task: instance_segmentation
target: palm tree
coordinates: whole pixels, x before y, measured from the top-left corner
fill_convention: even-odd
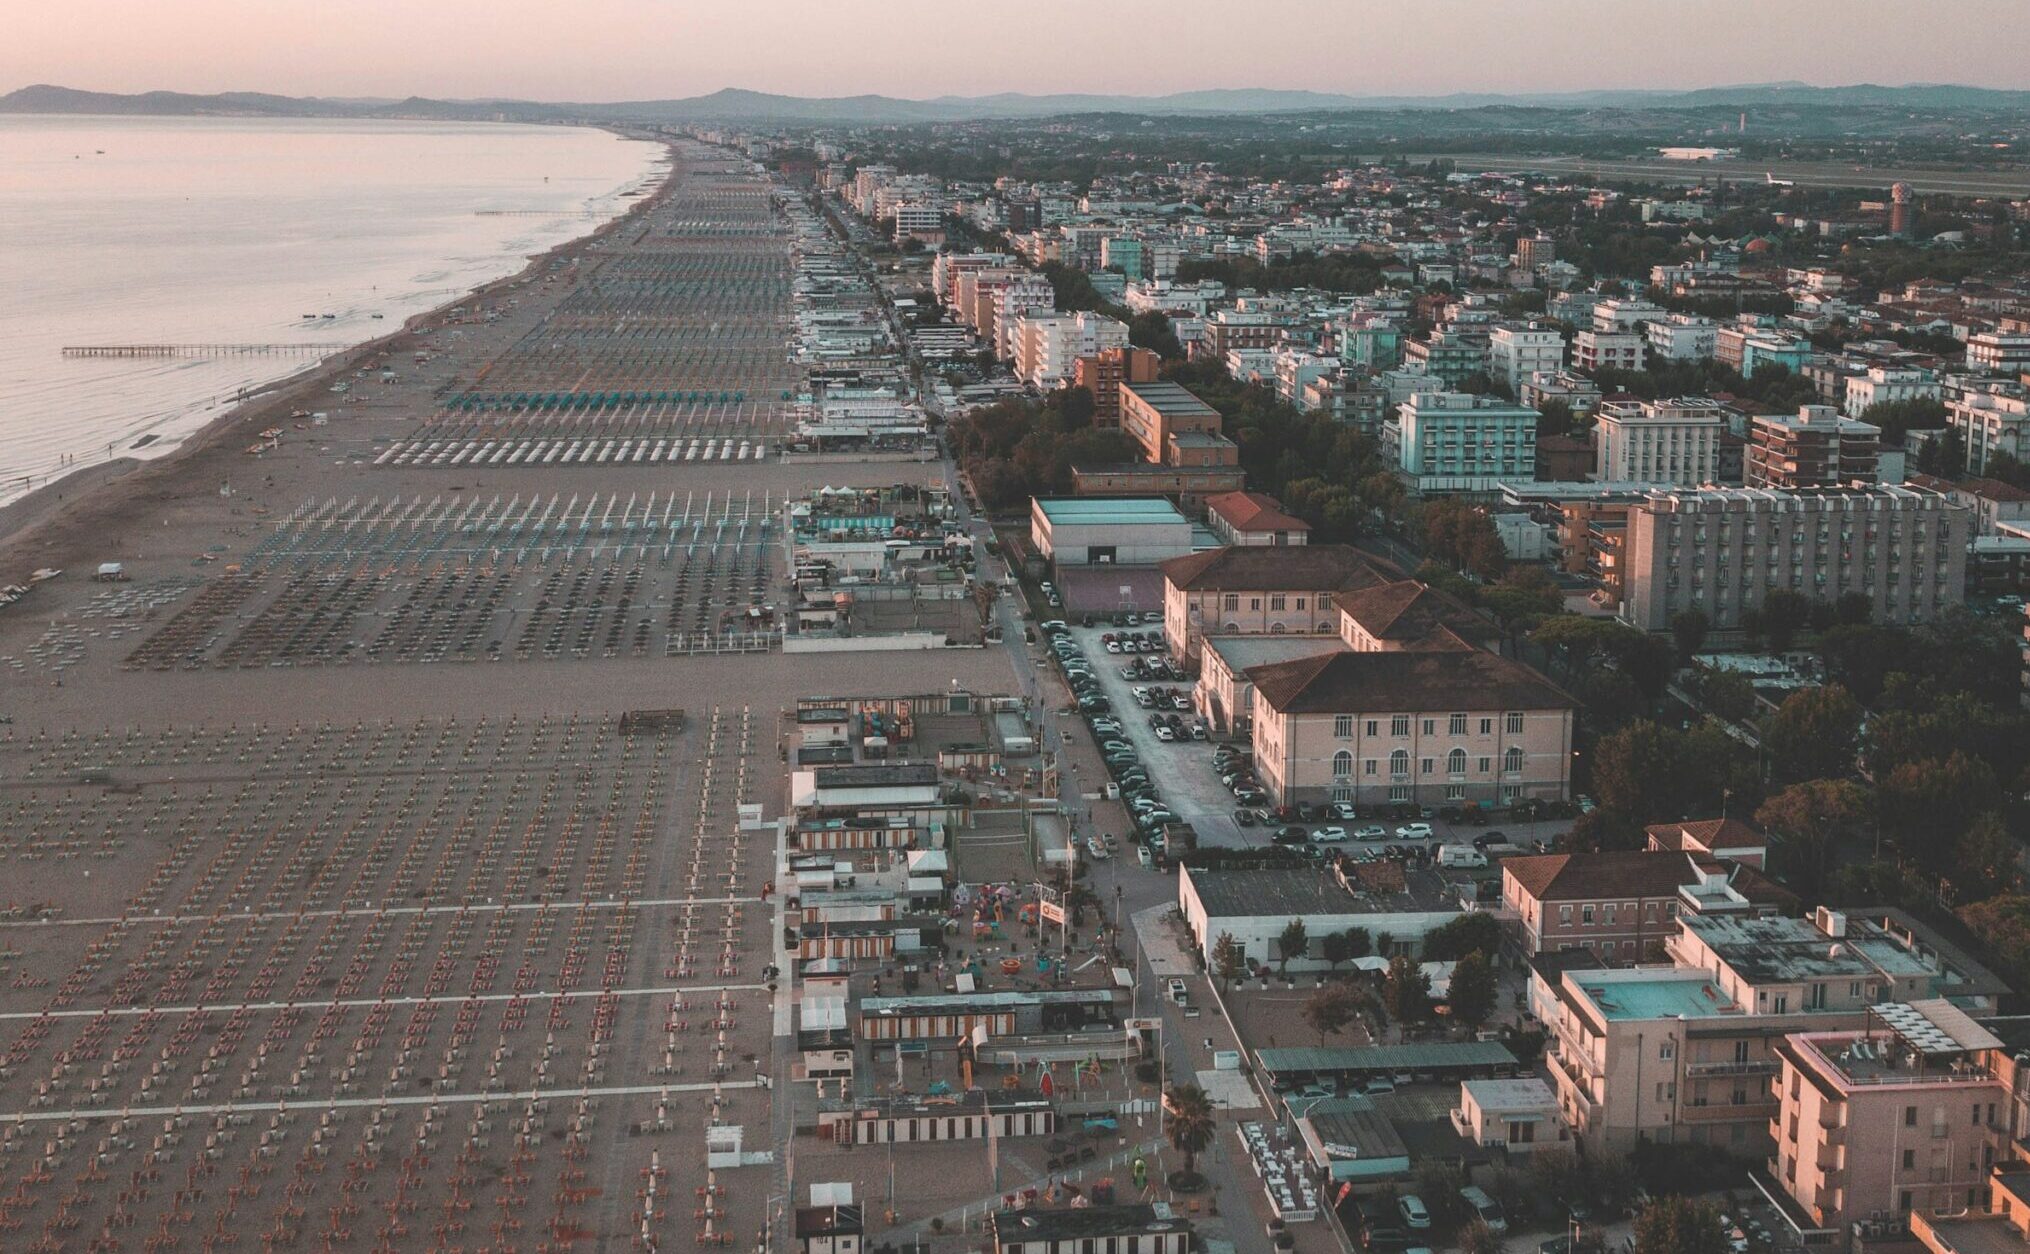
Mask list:
[[[1168,1117],[1168,1139],[1173,1148],[1185,1156],[1185,1173],[1195,1175],[1195,1156],[1211,1145],[1215,1132],[1212,1102],[1208,1094],[1197,1084],[1172,1085],[1163,1098]]]

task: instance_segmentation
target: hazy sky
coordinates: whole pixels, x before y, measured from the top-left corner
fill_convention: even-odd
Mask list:
[[[925,95],[1071,91],[1153,93],[1214,87],[1276,87],[1384,94],[1707,86],[1792,79],[1829,84],[1943,82],[2030,89],[2030,5],[2023,0],[1072,0],[212,0],[25,0],[8,5],[0,39],[0,91],[40,81],[101,90],[259,90],[290,94],[480,96],[599,101],[684,96],[733,86],[804,95]]]

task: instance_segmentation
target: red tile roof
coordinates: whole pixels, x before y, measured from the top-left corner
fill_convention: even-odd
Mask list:
[[[1484,651],[1341,652],[1249,668],[1245,673],[1266,705],[1283,714],[1352,713],[1430,710],[1476,710],[1573,709],[1575,700],[1528,667]]]
[[[1404,580],[1358,590],[1335,599],[1335,606],[1376,639],[1407,644],[1414,647],[1454,651],[1493,641],[1498,634],[1489,622],[1452,597],[1416,580]]]
[[[1391,564],[1347,545],[1305,545],[1285,546],[1228,546],[1170,559],[1159,566],[1169,584],[1186,591],[1352,591],[1402,578],[1401,572]]]
[[[1715,869],[1727,871],[1731,886],[1751,902],[1784,906],[1794,897],[1761,873],[1733,861],[1672,851],[1614,851],[1526,856],[1504,859],[1501,867],[1528,895],[1545,902],[1620,900],[1674,896],[1680,887],[1697,882],[1701,875]]]
[[[1205,503],[1208,511],[1219,516],[1234,531],[1289,532],[1307,532],[1311,529],[1308,523],[1285,512],[1279,501],[1269,495],[1248,491],[1234,491],[1208,497]]]

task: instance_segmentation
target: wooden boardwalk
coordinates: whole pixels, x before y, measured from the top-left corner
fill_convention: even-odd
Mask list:
[[[353,347],[348,342],[281,342],[265,343],[74,345],[61,347],[63,357],[98,358],[211,358],[245,356],[323,357]]]

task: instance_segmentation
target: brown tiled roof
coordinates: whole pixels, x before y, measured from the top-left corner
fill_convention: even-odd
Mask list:
[[[1418,581],[1404,580],[1355,591],[1335,599],[1335,606],[1377,639],[1445,650],[1468,648],[1493,640],[1496,634],[1490,624],[1457,600]]]
[[[1683,837],[1688,837],[1704,848],[1758,846],[1765,844],[1765,837],[1754,827],[1743,819],[1726,818],[1648,825],[1645,830],[1647,835],[1669,849],[1684,849]]]
[[[1248,491],[1235,491],[1208,497],[1205,503],[1208,511],[1218,515],[1233,529],[1243,531],[1310,531],[1308,523],[1285,512],[1279,501],[1269,495]]]
[[[1727,871],[1730,885],[1749,901],[1788,909],[1796,898],[1760,872],[1729,859],[1717,859],[1668,850],[1535,855],[1503,859],[1503,874],[1513,876],[1523,890],[1541,902],[1582,901],[1672,896],[1679,887],[1696,882],[1701,874],[1717,869]]]
[[[1353,713],[1374,711],[1572,709],[1575,700],[1528,667],[1482,650],[1361,653],[1344,652],[1249,668],[1245,673],[1269,707],[1284,714]]]
[[[1228,546],[1174,558],[1159,564],[1167,582],[1185,591],[1292,591],[1307,590],[1346,591],[1369,587],[1401,578],[1401,572],[1389,563],[1347,545],[1304,545],[1286,546]]]

